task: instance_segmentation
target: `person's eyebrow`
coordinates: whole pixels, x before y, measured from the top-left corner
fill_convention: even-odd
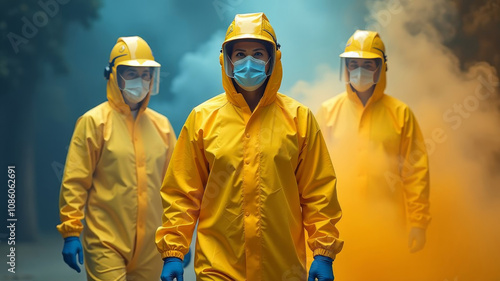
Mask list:
[[[265,49],[260,47],[258,48],[257,48],[253,50],[254,52],[260,50],[265,50]]]
[[[234,50],[235,52],[238,51],[246,52],[246,50],[242,49],[236,49]]]

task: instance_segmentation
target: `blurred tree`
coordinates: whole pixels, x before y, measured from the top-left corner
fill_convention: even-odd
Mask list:
[[[0,1],[0,32],[1,36],[0,55],[0,98],[6,107],[1,112],[0,122],[2,131],[2,152],[0,169],[4,169],[7,175],[7,165],[16,165],[16,216],[18,220],[16,227],[16,239],[31,240],[36,239],[37,227],[35,199],[38,193],[43,195],[44,183],[40,182],[35,182],[34,153],[36,118],[33,113],[34,109],[33,97],[37,90],[39,81],[44,78],[44,73],[52,69],[55,73],[62,74],[68,73],[68,69],[64,54],[64,49],[66,38],[66,30],[69,24],[76,23],[88,28],[93,20],[98,19],[98,11],[102,4],[100,0],[17,0],[15,1]],[[7,194],[5,186],[0,194],[1,206],[6,206]],[[6,222],[7,210],[2,208],[0,217],[2,224]],[[0,231],[0,243],[5,234],[7,228],[3,227]]]
[[[459,25],[456,35],[447,44],[460,59],[463,68],[468,68],[470,65],[480,61],[485,61],[495,67],[497,74],[497,78],[500,74],[500,38],[499,34],[500,28],[500,0],[478,0],[474,1],[468,0],[453,0],[458,9]],[[500,163],[500,147],[494,154],[498,164],[492,167],[491,172],[493,176],[497,176]],[[493,195],[500,196],[500,188],[495,187],[491,194]],[[497,86],[497,95],[500,93]]]
[[[458,27],[453,38],[444,43],[453,50],[455,54],[459,57],[463,67],[466,68],[471,64],[481,61],[485,61],[495,67],[498,76],[500,72],[500,38],[499,34],[500,28],[500,0],[478,0],[474,1],[468,0],[452,0],[457,7],[458,11]]]

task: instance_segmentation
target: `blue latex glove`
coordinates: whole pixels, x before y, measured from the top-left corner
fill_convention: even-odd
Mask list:
[[[191,258],[191,254],[190,249],[187,254],[184,256],[183,263],[183,267],[185,268],[189,265]]]
[[[80,268],[77,263],[76,260],[76,256],[78,253],[78,259],[80,264],[83,265],[83,254],[81,242],[80,243],[79,237],[73,236],[69,237],[64,238],[64,245],[62,253],[65,263],[79,273],[81,272]]]
[[[333,268],[332,264],[333,260],[329,257],[318,255],[314,256],[314,260],[311,265],[309,273],[308,281],[315,281],[316,277],[319,281],[333,281],[334,279],[333,272]]]
[[[183,281],[183,274],[184,272],[183,267],[183,263],[181,259],[174,257],[168,257],[164,259],[164,263],[161,275],[161,280],[164,281],[173,281],[175,277],[177,281]]]

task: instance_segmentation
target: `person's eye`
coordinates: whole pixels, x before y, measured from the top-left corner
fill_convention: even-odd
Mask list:
[[[254,55],[254,57],[262,57],[263,55],[263,53],[261,52],[256,52]]]
[[[128,80],[133,79],[138,77],[138,74],[134,72],[126,72],[124,77]]]
[[[375,65],[372,63],[368,63],[363,65],[364,68],[369,70],[373,70],[375,69]]]
[[[244,56],[246,55],[242,52],[237,52],[239,53],[236,53],[235,57],[240,58],[246,57]]]

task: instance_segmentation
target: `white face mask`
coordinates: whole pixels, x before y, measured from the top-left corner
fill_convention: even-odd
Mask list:
[[[349,71],[350,84],[359,92],[364,92],[368,90],[371,86],[375,84],[374,81],[374,77],[375,71],[371,71],[366,69],[362,67],[358,67],[358,68]]]
[[[124,96],[127,100],[128,101],[132,103],[139,103],[145,98],[149,91],[150,81],[143,80],[141,77],[135,78],[136,79],[127,80],[122,77],[121,77],[123,80],[125,84],[123,89],[122,89]]]

